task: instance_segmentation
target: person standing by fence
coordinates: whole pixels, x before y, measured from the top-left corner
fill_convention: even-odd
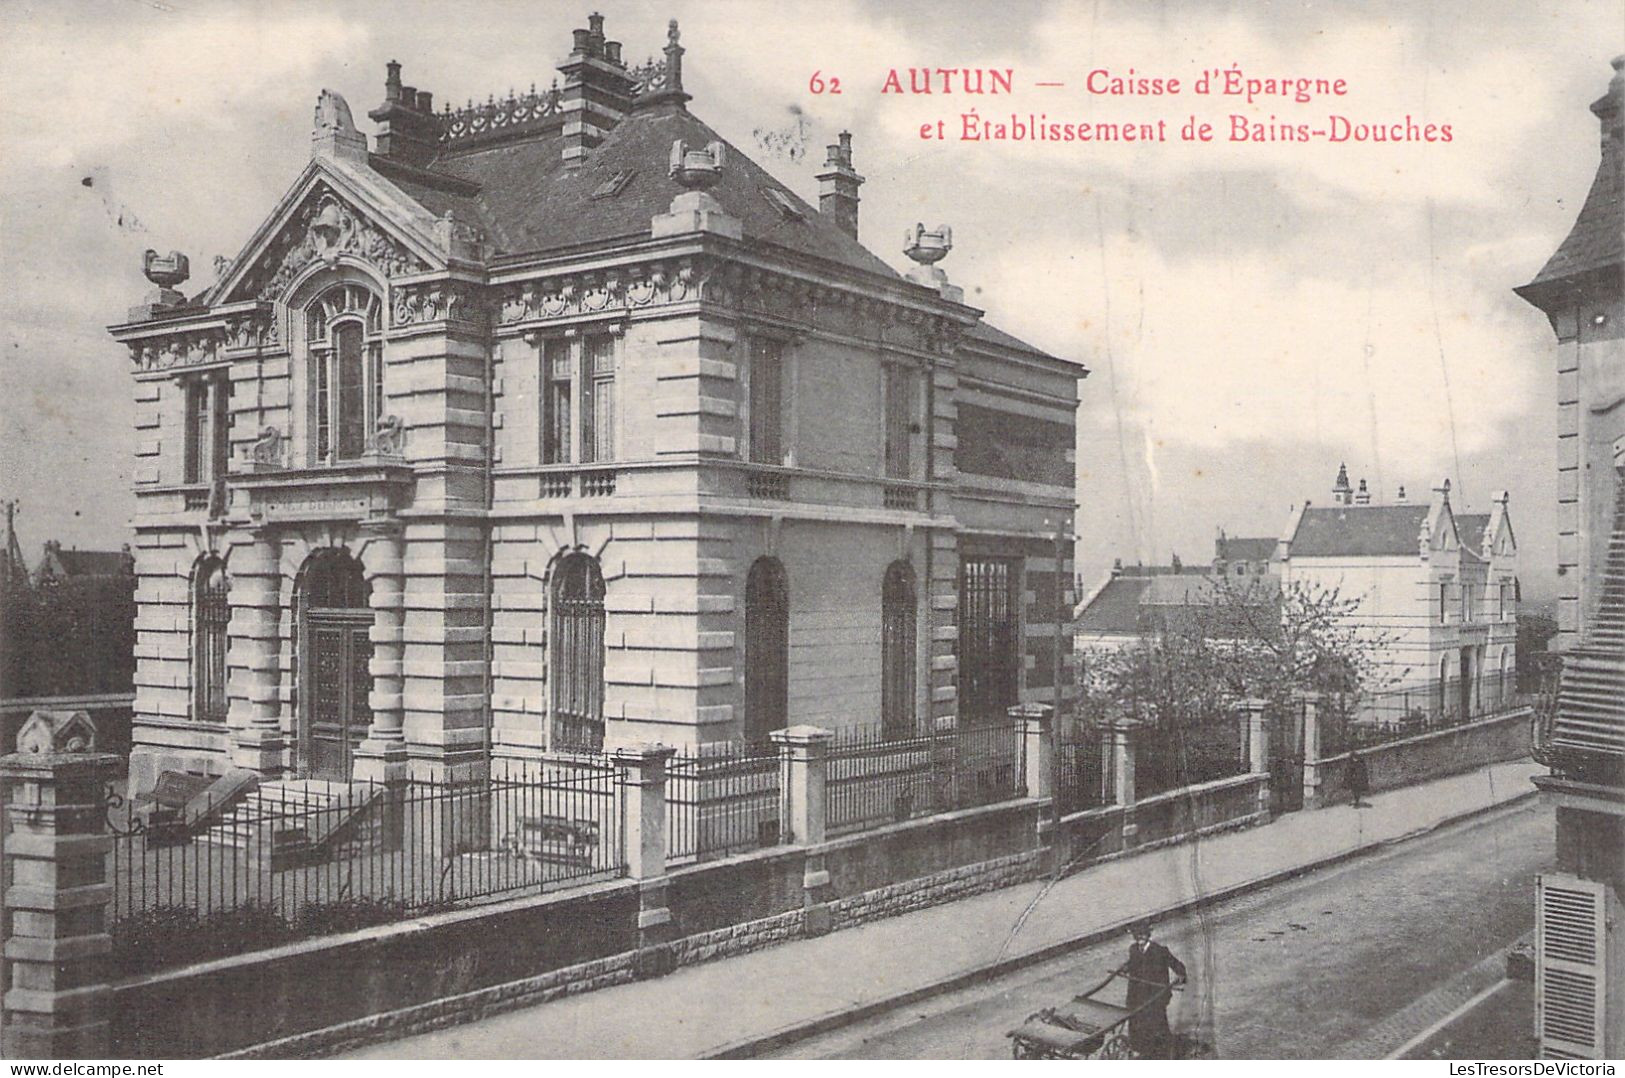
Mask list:
[[[1346,767],[1346,782],[1352,796],[1352,806],[1357,808],[1370,807],[1363,801],[1369,789],[1369,777],[1367,764],[1357,751],[1350,751]]]

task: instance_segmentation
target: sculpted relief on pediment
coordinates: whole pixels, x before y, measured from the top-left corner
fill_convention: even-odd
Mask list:
[[[234,289],[231,299],[255,299],[266,301],[281,298],[291,283],[315,261],[333,262],[341,255],[348,255],[370,262],[387,278],[428,270],[430,266],[323,185],[313,190],[298,210],[288,218],[251,272]]]

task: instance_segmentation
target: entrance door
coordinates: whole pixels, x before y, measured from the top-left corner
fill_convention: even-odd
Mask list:
[[[324,611],[311,613],[307,621],[310,652],[310,686],[307,698],[307,773],[314,778],[348,781],[351,776],[351,760],[356,746],[363,740],[371,720],[368,698],[372,682],[369,667],[372,651],[369,629],[372,620],[370,613],[359,616],[350,612]]]
[[[299,695],[299,757],[301,773],[308,777],[349,782],[354,751],[366,735],[371,719],[369,696],[372,688],[370,628],[374,620],[368,601],[368,586],[360,563],[343,550],[334,549],[314,555],[302,575],[299,598],[302,686]]]

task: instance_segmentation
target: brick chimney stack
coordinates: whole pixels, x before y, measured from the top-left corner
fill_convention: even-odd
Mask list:
[[[820,185],[820,212],[829,217],[844,231],[855,238],[858,234],[859,188],[866,180],[854,170],[850,131],[841,131],[838,143],[828,146],[824,172],[817,175]]]
[[[574,30],[572,52],[557,68],[564,77],[560,108],[563,117],[564,159],[568,165],[579,165],[591,150],[602,142],[612,128],[631,111],[633,81],[621,57],[621,43],[605,39],[603,15],[594,12],[588,19],[588,28]]]
[[[417,165],[427,164],[439,151],[440,128],[432,110],[432,94],[403,84],[400,77],[401,65],[392,59],[386,66],[385,102],[367,114],[379,125],[376,140],[376,151],[379,155]]]
[[[1371,496],[1368,489],[1367,482],[1363,477],[1358,481],[1358,488],[1354,498],[1354,504],[1363,506],[1371,504]]]

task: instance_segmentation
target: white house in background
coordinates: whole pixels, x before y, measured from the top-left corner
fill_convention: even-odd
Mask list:
[[[1293,512],[1277,553],[1283,587],[1298,584],[1338,589],[1343,597],[1363,600],[1357,616],[1374,634],[1388,637],[1379,661],[1384,680],[1394,691],[1378,710],[1381,718],[1419,712],[1430,716],[1459,715],[1495,706],[1513,692],[1518,592],[1516,543],[1505,491],[1498,493],[1488,514],[1457,514],[1450,504],[1448,479],[1435,488],[1428,504],[1406,503],[1402,487],[1395,504],[1373,504],[1362,479],[1357,491],[1350,487],[1345,469],[1340,469],[1330,506],[1305,505]]]

